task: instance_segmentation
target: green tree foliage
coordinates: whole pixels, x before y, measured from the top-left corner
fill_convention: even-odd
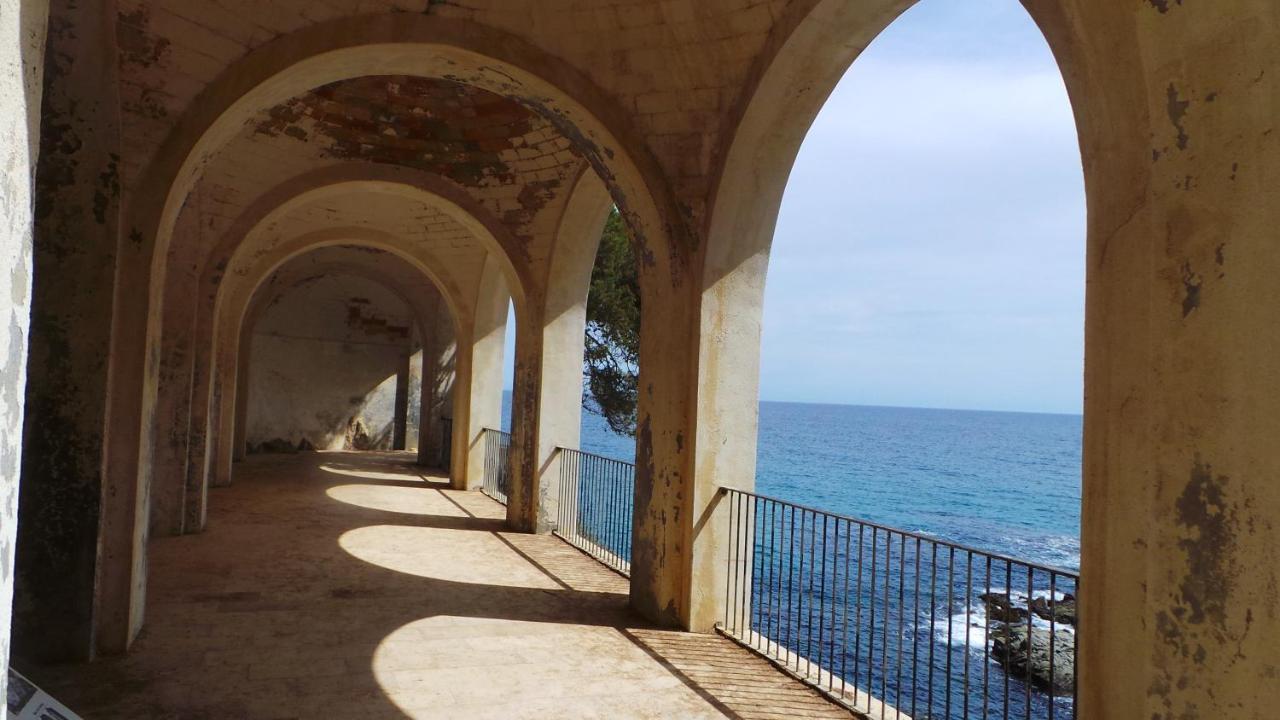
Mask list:
[[[640,321],[640,297],[635,259],[625,223],[615,207],[606,222],[592,274],[587,306],[585,339],[583,408],[603,417],[614,432],[633,437],[636,431]]]

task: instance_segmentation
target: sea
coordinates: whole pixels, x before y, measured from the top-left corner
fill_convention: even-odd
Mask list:
[[[913,533],[906,541],[895,535],[877,588],[874,565],[838,582],[840,569],[856,558],[867,564],[873,535],[856,536],[869,546],[847,551],[827,530],[801,529],[812,545],[825,539],[833,546],[832,579],[825,589],[784,587],[781,580],[804,566],[776,541],[789,541],[785,512],[779,521],[766,514],[756,519],[755,546],[748,554],[755,561],[751,625],[797,654],[822,657],[825,648],[811,640],[813,621],[785,608],[806,603],[856,615],[870,646],[826,647],[823,665],[917,717],[1073,717],[1070,691],[1053,696],[1005,673],[986,634],[992,626],[980,593],[1002,593],[1025,609],[1029,597],[1075,593],[1073,580],[1049,587],[1047,574],[1031,572],[1035,587],[1027,591],[1028,575],[1020,566],[1003,582],[1008,565],[986,565],[981,556],[949,555],[947,542],[1069,572],[1078,570],[1081,484],[1082,417],[1078,415],[764,402],[760,405],[755,492],[763,495]],[[634,439],[613,434],[600,417],[584,412],[580,445],[584,451],[631,462],[634,458]],[[602,530],[595,540],[629,556],[629,532],[613,537]],[[1071,628],[1054,626],[1062,641],[1075,639]],[[862,617],[873,610],[881,616],[878,624]],[[1030,614],[1028,622],[1045,629],[1042,619]],[[913,537],[926,538],[925,546],[913,545]],[[909,678],[897,667],[916,671]]]
[[[1078,570],[1081,486],[1082,416],[1076,415],[775,402],[760,403],[755,492],[801,504],[1051,566]],[[583,411],[581,450],[634,463],[634,439],[613,433],[601,417]]]

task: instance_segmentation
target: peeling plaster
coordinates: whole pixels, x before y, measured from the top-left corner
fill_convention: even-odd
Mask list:
[[[1167,112],[1170,121],[1176,131],[1176,145],[1181,150],[1186,150],[1189,144],[1189,136],[1184,126],[1184,118],[1191,105],[1191,100],[1181,100],[1177,88],[1171,82],[1167,90]]]

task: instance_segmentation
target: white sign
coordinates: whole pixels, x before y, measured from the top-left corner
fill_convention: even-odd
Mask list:
[[[72,712],[13,669],[8,670],[7,705],[10,720],[82,720],[79,716]]]

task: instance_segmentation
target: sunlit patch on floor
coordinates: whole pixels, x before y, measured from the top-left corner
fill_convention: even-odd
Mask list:
[[[508,546],[494,535],[461,528],[421,527],[408,527],[400,525],[373,525],[347,531],[339,537],[338,543],[344,551],[364,562],[397,572],[435,580],[509,587],[556,588],[560,587],[535,567],[520,559],[513,562],[513,555]]]
[[[505,532],[505,509],[482,495],[402,482],[351,478],[317,469],[322,463],[374,474],[396,465],[396,457],[347,455],[340,462],[307,454],[246,460],[238,483],[218,490],[205,534],[155,540],[151,558],[148,624],[130,654],[85,665],[41,668],[40,683],[85,718],[246,718],[366,718],[380,720],[431,718],[630,717],[723,718],[727,711],[742,717],[844,717],[848,715],[721,637],[641,630],[645,624],[627,608],[627,581],[553,536]]]
[[[324,463],[318,467],[325,472],[356,478],[375,480],[387,480],[401,482],[421,482],[425,487],[428,483],[421,475],[408,469],[401,471],[358,469],[346,467],[333,463]]]
[[[374,510],[380,510],[400,514],[411,514],[456,517],[466,516],[460,509],[425,484],[421,487],[353,483],[333,486],[325,491],[330,498],[348,504]]]

